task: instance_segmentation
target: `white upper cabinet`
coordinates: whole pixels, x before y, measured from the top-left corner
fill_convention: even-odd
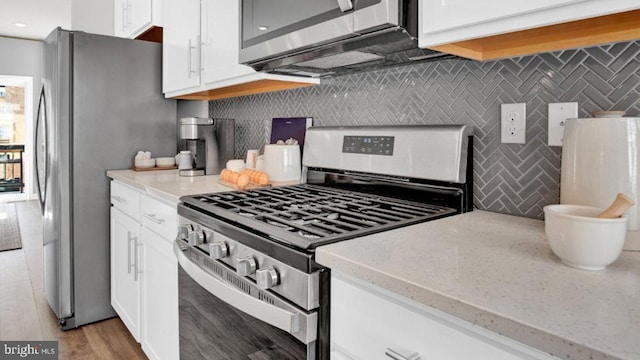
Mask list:
[[[202,71],[203,83],[208,84],[223,80],[231,79],[240,76],[255,73],[251,67],[245,65],[239,64],[239,54],[238,50],[239,42],[239,7],[237,1],[221,0],[205,0],[202,4],[202,24],[201,28],[202,40]]]
[[[196,87],[200,84],[200,4],[201,0],[184,0],[180,1],[164,1],[165,17],[163,33],[163,89],[165,93]]]
[[[536,1],[524,0],[419,0],[419,46],[433,48],[445,45],[502,34],[507,34],[551,25],[564,24],[574,21],[588,19],[640,9],[640,1],[636,0],[540,0]],[[581,31],[568,28],[560,28],[556,31],[550,31],[546,34],[549,39],[537,39],[529,40],[528,34],[518,35],[522,43],[548,42],[555,41],[558,48],[579,47],[591,43],[595,44],[625,40],[633,35],[619,35],[629,26],[621,25],[621,30],[613,30],[614,35],[606,35],[606,24],[597,24],[592,27],[582,25],[587,31]],[[484,43],[468,46],[473,50],[482,51],[486,48],[499,45]],[[515,39],[500,38],[493,42],[506,43]],[[622,24],[616,19],[608,22]],[[541,52],[550,50],[542,47]],[[638,23],[638,15],[634,15]],[[631,23],[634,19],[628,19]]]
[[[245,65],[240,64],[238,59],[239,49],[239,38],[240,5],[238,0],[185,0],[181,1],[165,1],[164,8],[163,51],[163,90],[165,96],[183,99],[208,100],[292,88],[320,83],[318,79],[260,73]]]
[[[131,38],[135,38],[142,34],[154,26],[162,26],[162,0],[114,0],[114,35],[118,37]]]

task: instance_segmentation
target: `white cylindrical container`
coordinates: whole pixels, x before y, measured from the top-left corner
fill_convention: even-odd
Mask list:
[[[178,169],[182,170],[191,169],[192,169],[193,163],[193,158],[190,150],[184,150],[177,154],[175,158],[178,165]]]
[[[273,182],[299,182],[301,178],[301,164],[300,145],[284,145],[271,144],[265,145],[264,158],[264,162],[265,172],[269,175],[269,179]]]
[[[628,212],[627,232],[624,249],[640,251],[640,183],[638,178],[640,169],[640,118],[628,118],[592,118],[570,119],[566,121],[563,143],[561,171],[560,200],[562,204],[586,205],[605,208],[613,201],[618,193],[624,193],[637,203]]]

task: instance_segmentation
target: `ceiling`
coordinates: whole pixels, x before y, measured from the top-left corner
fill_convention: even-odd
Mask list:
[[[71,0],[0,0],[1,9],[0,14],[0,36],[40,40],[44,39],[55,27],[60,26],[64,28],[71,28]],[[19,27],[14,24],[17,22],[26,24],[26,27]]]

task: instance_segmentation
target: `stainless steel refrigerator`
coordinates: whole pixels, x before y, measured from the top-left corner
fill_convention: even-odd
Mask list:
[[[110,304],[109,185],[106,170],[130,168],[138,150],[151,151],[154,156],[173,156],[176,152],[176,101],[163,98],[161,82],[162,74],[161,44],[97,35],[57,28],[44,41],[43,82],[35,132],[36,181],[43,212],[43,232],[44,290],[49,304],[57,316],[63,330],[116,316]]]

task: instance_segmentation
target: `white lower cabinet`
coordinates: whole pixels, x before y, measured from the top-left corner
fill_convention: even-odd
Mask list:
[[[111,293],[112,305],[135,339],[140,342],[143,350],[150,359],[170,360],[179,359],[178,287],[178,264],[172,250],[172,243],[177,231],[177,216],[176,207],[132,188],[114,181],[112,185],[111,234]],[[128,205],[130,209],[134,200],[139,213],[129,215],[118,209]]]
[[[175,206],[168,205],[150,196],[142,194],[140,201],[140,208],[142,219],[141,239],[144,246],[144,250],[142,262],[144,267],[142,298],[142,347],[146,355],[151,359],[179,359],[178,308],[178,264],[172,249],[172,243],[177,233],[177,210]]]
[[[332,275],[331,292],[331,360],[406,359],[481,359],[504,360],[527,359],[558,359],[552,356],[449,315],[361,281],[334,271]]]
[[[172,245],[165,239],[143,226],[141,236],[144,247],[142,263],[144,264],[142,300],[142,310],[143,328],[141,344],[144,351],[150,359],[179,359],[178,314],[178,278],[177,261],[172,251]]]
[[[136,340],[140,342],[140,298],[141,292],[139,266],[140,224],[134,219],[115,207],[111,207],[111,214],[110,233],[111,271],[111,304],[131,333]]]

